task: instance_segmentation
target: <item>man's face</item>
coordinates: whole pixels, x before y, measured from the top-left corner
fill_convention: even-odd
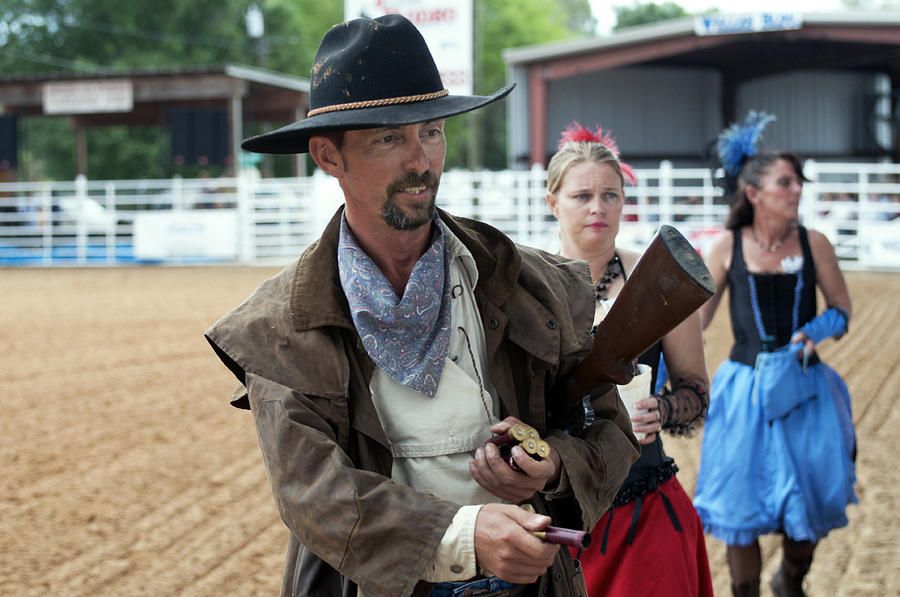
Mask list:
[[[412,230],[430,224],[435,212],[435,199],[442,171],[446,149],[444,134],[444,119],[402,126],[346,131],[340,152],[343,162],[343,172],[339,179],[346,198],[348,214],[352,214],[355,223],[361,223],[358,216],[363,216],[370,226],[384,226],[396,230]]]

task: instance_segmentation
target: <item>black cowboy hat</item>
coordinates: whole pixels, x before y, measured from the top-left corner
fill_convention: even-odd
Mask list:
[[[511,91],[515,84],[508,85],[489,96],[454,96],[444,89],[439,72],[421,34],[409,20],[397,13],[373,19],[361,18],[335,25],[324,36],[316,54],[311,75],[310,108],[307,118],[279,129],[243,140],[241,147],[251,152],[281,154],[308,152],[308,142],[311,135],[331,131],[406,125],[447,117],[473,110],[503,97]]]

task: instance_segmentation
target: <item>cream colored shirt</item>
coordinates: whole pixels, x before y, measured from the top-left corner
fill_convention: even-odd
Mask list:
[[[461,507],[448,528],[423,579],[432,582],[466,580],[477,574],[474,546],[475,521],[482,504],[504,501],[484,490],[472,477],[468,465],[477,449],[491,436],[490,425],[497,420],[492,385],[487,374],[484,333],[474,294],[478,274],[472,254],[445,226],[445,233],[451,256],[451,313],[452,329],[448,353],[436,394],[433,399],[397,383],[383,370],[376,368],[370,383],[373,400],[393,454],[392,480],[417,490],[459,503]]]

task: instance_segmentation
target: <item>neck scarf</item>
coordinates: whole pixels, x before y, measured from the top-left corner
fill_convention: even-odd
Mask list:
[[[414,266],[402,297],[398,298],[391,284],[377,266],[358,244],[344,217],[342,217],[338,248],[338,265],[341,284],[349,303],[351,316],[367,353],[374,363],[398,383],[431,397],[435,395],[448,351],[451,331],[450,288],[450,254],[440,219],[435,216],[435,230],[430,245]]]

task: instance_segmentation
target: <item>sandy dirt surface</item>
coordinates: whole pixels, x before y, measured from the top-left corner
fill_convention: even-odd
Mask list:
[[[0,352],[2,356],[0,438],[0,596],[277,596],[287,532],[276,515],[250,416],[227,405],[235,381],[202,339],[203,331],[276,270],[271,268],[144,268],[136,269],[1,269],[2,309],[0,316]],[[825,341],[820,353],[845,377],[854,399],[854,418],[859,436],[858,491],[861,504],[849,508],[850,526],[833,532],[821,545],[806,585],[811,596],[887,596],[900,594],[900,469],[889,455],[900,424],[900,332],[900,274],[847,273],[855,310],[850,332],[841,342]],[[666,439],[667,449],[679,462],[681,483],[691,492],[696,477],[700,436],[686,440]],[[731,340],[725,313],[721,311],[706,337],[707,360],[712,372],[724,358]],[[707,538],[717,596],[730,595],[723,545]],[[776,538],[763,541],[765,582],[776,567],[780,549]]]

